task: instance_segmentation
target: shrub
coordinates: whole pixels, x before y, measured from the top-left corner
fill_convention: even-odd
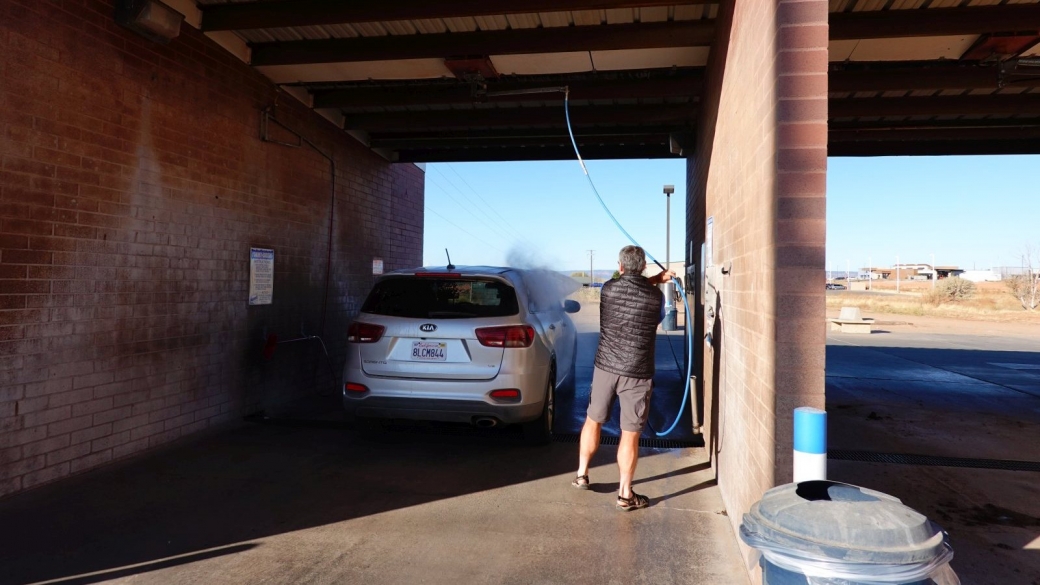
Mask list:
[[[972,298],[976,292],[976,286],[974,282],[957,277],[951,277],[938,282],[934,290],[929,294],[928,299],[932,303],[937,305],[944,302],[954,302],[967,300]]]
[[[1019,300],[1023,308],[1030,311],[1034,311],[1040,308],[1040,273],[1015,275],[1005,279],[1005,285],[1010,293]]]

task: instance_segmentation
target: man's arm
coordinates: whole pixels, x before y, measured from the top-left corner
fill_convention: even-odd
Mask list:
[[[666,282],[671,281],[675,276],[674,271],[670,270],[666,270],[648,278],[648,280],[651,284],[656,285]]]

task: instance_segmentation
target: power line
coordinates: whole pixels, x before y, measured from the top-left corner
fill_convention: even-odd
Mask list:
[[[500,252],[505,253],[503,250],[489,243],[461,227],[434,210],[424,205],[424,209],[436,215],[451,225],[480,242]]]
[[[484,204],[489,209],[499,217],[500,221],[493,218],[460,189],[445,175],[435,167],[430,167],[446,181],[461,195],[486,217],[491,224],[498,224],[502,227],[512,232],[511,236],[523,241],[531,246],[531,242],[527,241],[521,232],[515,228],[492,207],[483,198],[483,197],[470,186],[470,188]]]
[[[589,255],[590,263],[590,287],[595,284],[593,263],[595,254],[595,250],[587,250]]]
[[[498,213],[496,209],[487,202],[479,192],[468,183],[465,179],[451,164],[445,163],[446,165],[489,209],[506,224],[510,225],[508,221]],[[522,232],[520,232],[522,237]]]
[[[466,206],[448,192],[440,185],[435,182],[427,180],[428,184],[434,186],[466,212],[468,212],[480,225],[486,225],[486,222],[475,214]]]

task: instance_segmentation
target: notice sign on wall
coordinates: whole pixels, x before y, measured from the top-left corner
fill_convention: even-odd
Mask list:
[[[273,294],[274,264],[274,249],[250,248],[249,305],[267,305],[272,304]]]
[[[383,274],[384,270],[384,264],[382,258],[374,258],[372,264],[372,275],[379,275]]]

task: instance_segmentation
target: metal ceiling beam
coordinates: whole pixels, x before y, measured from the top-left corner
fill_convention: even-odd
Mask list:
[[[528,147],[479,148],[426,149],[404,150],[398,151],[398,162],[480,162],[503,161],[560,160],[574,160],[574,150],[568,146]],[[606,159],[642,159],[681,158],[669,152],[668,145],[601,145],[589,146],[582,149],[582,157],[587,160]]]
[[[977,140],[889,141],[833,142],[828,145],[828,156],[843,157],[902,156],[978,155],[1003,155],[1040,154],[1040,139],[1028,139],[1024,140],[995,140],[981,141]]]
[[[530,107],[526,108],[498,108],[455,110],[435,110],[419,112],[394,112],[346,115],[345,129],[358,129],[370,132],[381,132],[428,129],[476,128],[549,126],[561,128],[565,127],[564,111],[559,107]],[[594,106],[572,107],[570,113],[572,124],[577,127],[596,124],[605,125],[632,125],[689,124],[697,114],[694,107],[685,104],[681,105],[643,106]]]
[[[893,142],[978,141],[983,142],[1005,140],[1009,141],[1040,140],[1040,122],[1031,126],[1017,127],[982,127],[968,128],[958,127],[849,129],[833,130],[828,131],[829,144],[845,142]]]
[[[688,21],[502,30],[450,33],[341,38],[253,44],[251,64],[255,66],[414,59],[480,55],[499,55],[704,46],[709,46],[714,38],[714,20]]]
[[[912,67],[847,70],[834,70],[829,72],[829,92],[887,91],[945,89],[971,89],[998,88],[1000,72],[996,67],[953,67],[922,63]],[[1040,86],[1040,77],[1035,81]]]
[[[831,13],[829,17],[829,34],[831,40],[847,40],[981,34],[999,32],[1015,32],[1040,31],[1040,4],[998,5],[994,6],[892,10]]]
[[[849,64],[834,64],[829,72],[829,92],[839,92],[962,89],[998,89],[1002,84],[1007,87],[1040,87],[1040,69],[1029,67],[1015,67],[1015,60],[1000,64],[970,64],[954,62],[924,61],[895,63],[883,62],[864,62]]]
[[[831,99],[828,106],[830,118],[917,116],[986,115],[1040,115],[1040,96],[1032,94],[941,96],[885,98],[851,98]]]
[[[454,146],[465,146],[471,144],[491,145],[508,143],[519,144],[550,144],[568,142],[569,138],[565,128],[550,128],[546,129],[508,129],[486,130],[416,132],[412,131],[370,134],[370,145],[393,149],[415,149]],[[584,128],[575,133],[578,143],[617,143],[636,142],[644,136],[651,141],[672,135],[683,141],[693,133],[692,127],[677,125],[644,125],[633,127],[598,127]]]
[[[446,0],[435,2],[424,0],[401,0],[383,3],[341,2],[326,0],[280,0],[269,2],[247,2],[200,6],[203,13],[203,29],[207,31],[307,26],[419,19],[428,19],[581,10],[597,10],[714,3],[712,0],[578,0]],[[1040,30],[1040,6],[1032,4],[919,9],[832,13],[830,17],[830,37],[834,40],[975,34]]]
[[[834,120],[827,125],[830,131],[894,130],[970,129],[982,128],[987,129],[1034,127],[1040,126],[1040,118],[1030,118],[940,119],[934,119],[922,120],[876,120],[870,121],[856,120],[835,122]]]
[[[350,108],[464,104],[483,102],[563,101],[563,94],[525,94],[499,97],[491,96],[485,97],[475,96],[470,85],[459,85],[397,86],[366,86],[314,91],[314,108]],[[669,77],[580,80],[564,82],[528,81],[518,82],[514,80],[487,82],[487,91],[491,93],[543,87],[564,84],[570,86],[570,100],[630,99],[691,97],[700,93],[704,73],[699,69],[689,75]]]
[[[341,24],[422,19],[452,18],[531,13],[634,8],[717,3],[717,0],[495,0],[491,2],[484,0],[396,0],[392,2],[372,2],[316,0],[282,0],[269,2],[234,3],[199,6],[203,13],[202,30],[210,31]]]
[[[514,136],[475,138],[463,135],[453,139],[444,139],[435,143],[427,141],[397,140],[382,140],[375,142],[370,146],[398,150],[451,148],[526,146],[572,146],[569,137],[565,134],[561,136],[545,137],[518,137]],[[601,145],[669,144],[669,134],[645,133],[641,132],[625,135],[576,137],[577,142],[583,150],[586,146]]]

